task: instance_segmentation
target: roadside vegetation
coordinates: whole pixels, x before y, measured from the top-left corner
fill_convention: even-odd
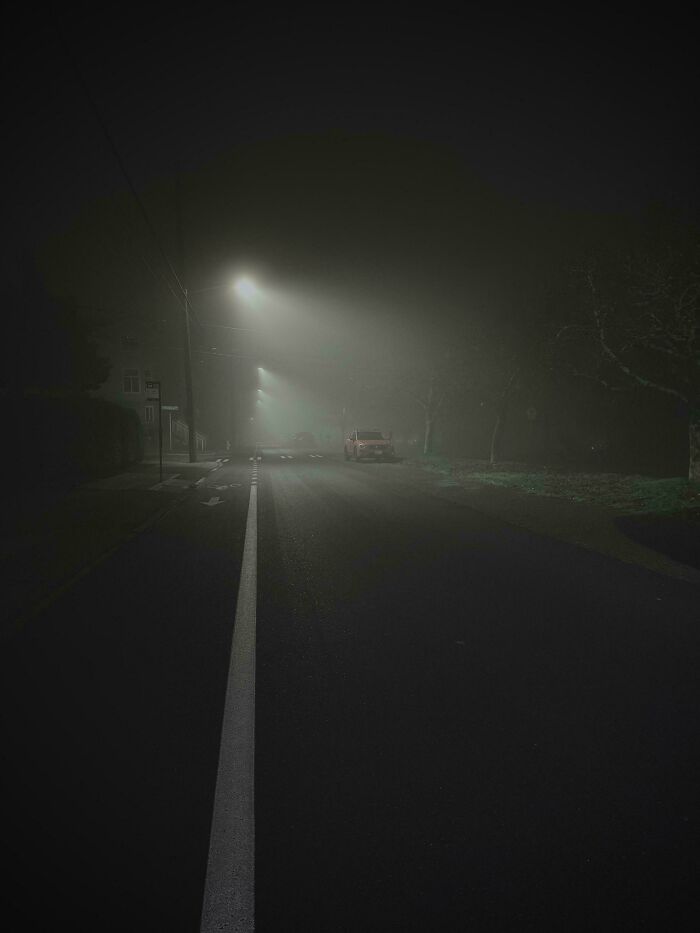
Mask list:
[[[652,514],[669,515],[693,510],[693,519],[700,520],[700,482],[694,482],[681,477],[655,477],[603,472],[578,472],[511,462],[499,463],[497,469],[490,468],[487,460],[464,460],[440,457],[423,457],[420,462],[425,468],[450,476],[458,482],[470,482],[511,489],[524,493],[594,504],[627,514]]]
[[[640,563],[654,570],[668,571],[668,565],[662,562],[668,558],[687,567],[700,569],[700,483],[680,477],[659,477],[622,473],[567,470],[508,461],[491,468],[488,460],[447,458],[439,456],[423,456],[409,462],[437,476],[439,485],[456,486],[476,493],[475,506],[504,520],[544,534],[598,550],[623,560]],[[504,491],[480,499],[479,491]]]

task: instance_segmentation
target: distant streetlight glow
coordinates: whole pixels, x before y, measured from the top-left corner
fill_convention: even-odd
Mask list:
[[[257,288],[254,283],[249,279],[244,277],[236,281],[234,288],[237,294],[246,301],[250,301],[254,299],[258,292]]]

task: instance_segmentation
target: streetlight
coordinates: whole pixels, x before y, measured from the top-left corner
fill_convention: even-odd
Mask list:
[[[246,277],[244,277],[237,280],[234,285],[234,289],[240,297],[247,301],[252,301],[258,293],[258,289],[253,281]]]
[[[228,286],[218,285],[197,290],[191,292],[184,288],[184,359],[187,419],[189,423],[188,429],[189,462],[194,463],[197,459],[195,412],[192,378],[190,323],[190,312],[191,306],[188,295],[220,290]],[[234,285],[235,291],[249,302],[257,295],[257,289],[251,279],[241,278]]]

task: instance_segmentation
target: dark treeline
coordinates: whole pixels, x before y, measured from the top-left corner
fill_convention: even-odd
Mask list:
[[[664,472],[688,471],[690,479],[700,479],[700,236],[697,227],[658,210],[639,222],[593,232],[548,276],[524,289],[508,312],[446,335],[436,348],[394,375],[396,387],[413,398],[424,414],[423,453],[439,452],[487,458],[494,464],[504,459],[532,460],[564,466]]]
[[[90,391],[99,388],[108,377],[110,362],[100,354],[91,334],[91,320],[75,301],[54,299],[45,289],[41,274],[28,262],[19,288],[10,297],[7,309],[0,392],[5,400],[7,436],[13,449],[23,455],[25,474],[47,487],[69,485],[86,478],[113,472],[140,458],[144,452],[140,422],[134,412],[90,395]]]
[[[700,475],[700,236],[697,226],[659,209],[642,218],[590,230],[577,238],[576,248],[558,254],[546,271],[537,270],[519,287],[514,283],[509,304],[445,322],[436,315],[417,353],[394,356],[391,363],[368,373],[351,352],[344,367],[339,361],[335,382],[347,381],[348,395],[372,397],[375,406],[396,414],[396,432],[408,437],[418,417],[422,423],[420,446],[424,452],[489,459],[492,465],[504,460],[523,460],[565,467],[687,474],[696,481]],[[52,431],[41,428],[36,400],[29,420],[21,415],[22,398],[60,399],[64,410],[102,385],[109,372],[109,361],[100,356],[91,336],[91,318],[76,302],[50,298],[38,274],[29,264],[20,287],[9,301],[0,392],[12,399],[24,444],[42,444],[49,435],[60,448],[59,414],[45,415]],[[99,440],[95,427],[86,429],[84,445],[110,443],[117,452],[112,457],[79,455],[82,462],[123,464],[127,442]]]

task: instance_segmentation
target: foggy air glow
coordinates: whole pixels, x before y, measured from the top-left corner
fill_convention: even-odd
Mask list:
[[[251,301],[256,295],[258,290],[253,282],[247,278],[242,278],[236,282],[234,288],[237,294],[246,301]]]

